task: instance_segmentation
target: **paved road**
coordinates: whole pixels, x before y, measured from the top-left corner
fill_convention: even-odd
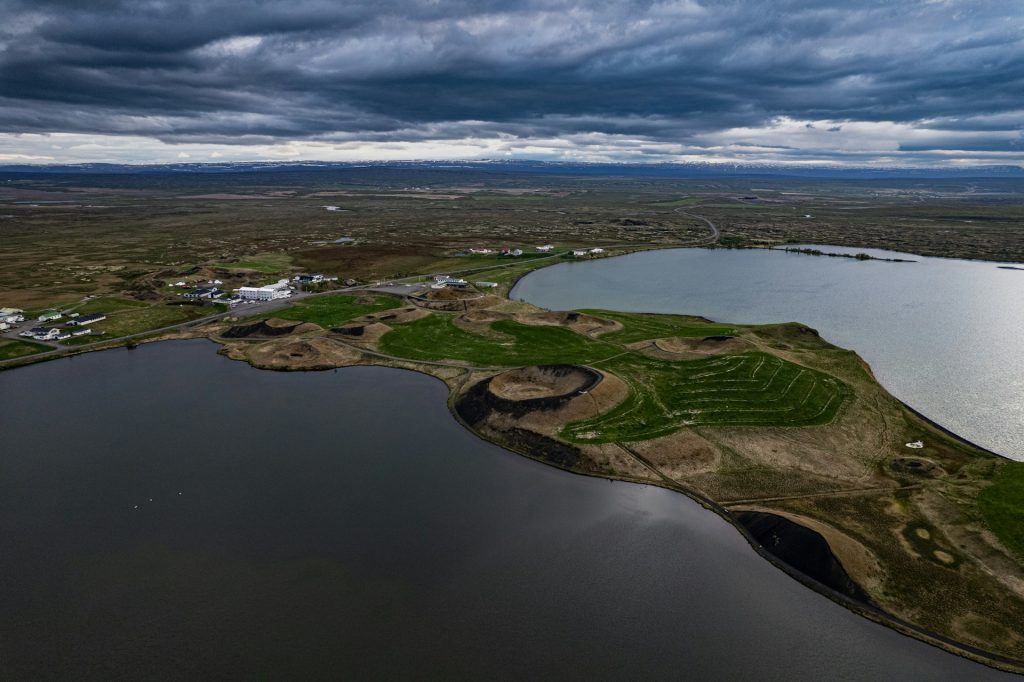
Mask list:
[[[29,359],[36,360],[84,350],[117,341],[121,341],[208,324],[228,316],[238,315],[253,316],[267,313],[287,307],[297,300],[331,294],[370,290],[381,287],[381,285],[361,285],[321,292],[300,292],[288,298],[254,304],[242,304],[228,311],[172,325],[120,337],[105,339],[94,343],[71,347],[66,347],[46,342],[32,341],[50,347],[50,350],[28,356],[0,361],[0,367]],[[680,208],[673,211],[704,222],[712,231],[710,236],[698,240],[680,243],[679,247],[701,246],[716,242],[720,236],[719,230],[712,221],[703,216],[687,212]],[[523,265],[523,260],[511,260],[508,264],[487,266],[451,271],[451,275],[463,275]],[[0,337],[21,340],[17,333],[37,324],[28,321],[20,327],[4,333]],[[401,283],[408,283],[421,279],[425,276],[421,274],[390,280],[386,287]],[[527,261],[535,263],[562,257],[567,251],[561,251]],[[604,248],[622,248],[637,247],[636,243],[608,245]]]

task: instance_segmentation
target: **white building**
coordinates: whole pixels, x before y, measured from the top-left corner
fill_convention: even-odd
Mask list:
[[[595,248],[590,249],[590,253],[593,254],[599,254],[604,253],[604,249],[599,247],[595,247]]]
[[[59,311],[46,311],[37,318],[39,322],[44,322],[59,319],[63,316]]]
[[[435,284],[431,285],[433,289],[442,289],[447,287],[464,288],[468,286],[468,282],[466,280],[459,278],[455,278],[448,276],[437,276],[435,279]]]
[[[0,323],[4,323],[13,324],[24,321],[23,310],[15,308],[6,308],[0,308]]]
[[[68,326],[87,326],[87,325],[105,320],[108,317],[103,313],[94,313],[92,314],[84,315],[68,322]]]
[[[237,292],[242,299],[249,300],[266,301],[284,298],[291,296],[291,291],[289,288],[289,280],[283,279],[276,283],[259,287],[241,287]]]
[[[588,252],[585,250],[574,250],[572,253],[574,257],[584,257],[588,255]]]
[[[63,332],[58,328],[35,328],[31,330],[33,339],[44,341],[58,339]]]
[[[537,246],[537,251],[540,252],[549,252],[553,250],[553,245],[549,244],[541,246]]]

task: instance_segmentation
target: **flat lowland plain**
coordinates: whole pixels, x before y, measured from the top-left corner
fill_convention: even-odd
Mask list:
[[[914,180],[813,180],[777,177],[737,178],[621,178],[480,171],[378,168],[314,172],[244,172],[225,174],[122,174],[0,173],[0,305],[34,309],[75,303],[87,294],[172,295],[164,287],[202,268],[235,286],[260,283],[306,269],[368,282],[424,272],[441,272],[497,262],[496,255],[456,255],[474,248],[520,247],[530,256],[536,246],[648,248],[693,244],[709,237],[707,225],[685,213],[695,213],[714,221],[721,233],[719,245],[749,247],[803,242],[897,249],[921,254],[1024,262],[1024,188],[1014,179]],[[326,211],[324,205],[341,206],[341,211]]]

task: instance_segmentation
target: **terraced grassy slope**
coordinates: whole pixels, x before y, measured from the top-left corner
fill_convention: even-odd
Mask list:
[[[619,313],[595,309],[590,309],[583,312],[602,318],[616,321],[623,325],[623,329],[602,335],[603,340],[626,344],[640,341],[678,336],[685,337],[696,337],[733,335],[737,332],[733,327],[710,322],[696,317],[673,315],[626,313]]]
[[[339,325],[360,316],[403,306],[402,300],[390,296],[360,297],[343,294],[335,294],[315,297],[297,302],[291,307],[274,315],[279,318],[314,323],[326,328]]]
[[[486,335],[470,332],[456,325],[453,316],[436,313],[414,322],[397,326],[382,338],[381,347],[385,353],[414,360],[460,360],[479,366],[489,367],[560,363],[588,363],[608,357],[623,351],[615,345],[589,339],[565,328],[548,326],[533,326],[505,320],[492,323],[487,329]]]
[[[828,423],[834,418],[848,390],[837,378],[786,361],[767,353],[753,352],[678,363],[667,363],[632,354],[619,357],[597,364],[627,381],[631,389],[629,396],[615,408],[594,418],[568,424],[561,433],[564,438],[575,442],[598,443],[645,440],[669,434],[684,426],[718,425],[803,426]]]

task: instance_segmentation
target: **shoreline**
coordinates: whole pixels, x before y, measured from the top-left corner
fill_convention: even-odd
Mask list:
[[[670,485],[662,481],[642,480],[626,477],[578,470],[563,466],[533,454],[490,439],[478,432],[463,420],[453,405],[457,392],[449,386],[448,411],[461,426],[481,440],[518,455],[571,474],[640,485],[648,485],[680,493],[731,525],[760,557],[806,587],[858,615],[879,624],[884,625],[904,635],[951,653],[992,668],[1024,676],[1024,661],[999,655],[947,637],[904,620],[878,607],[854,599],[833,589],[781,560],[763,546],[729,509],[700,493],[680,484]],[[426,372],[412,370],[434,378],[448,385],[444,380]],[[952,434],[964,443],[971,443]]]
[[[454,407],[454,401],[472,374],[472,368],[467,367],[460,381],[456,377],[448,381],[419,367],[419,361],[398,359],[405,367],[370,361],[373,355],[361,353],[361,358],[350,366],[373,366],[407,370],[430,376],[445,383],[449,391],[446,402],[449,412],[458,423],[482,440],[510,452],[570,473],[613,481],[651,485],[680,493],[726,521],[741,534],[758,555],[800,583],[854,613],[903,634],[969,660],[1003,671],[1024,675],[1024,661],[989,652],[911,623],[876,606],[858,601],[827,586],[779,559],[754,538],[729,509],[698,492],[676,482],[632,478],[627,476],[578,470],[551,461],[525,450],[518,449],[484,436],[463,420]],[[83,353],[151,343],[159,341],[204,338],[224,348],[223,343],[196,328],[206,323],[197,321],[173,332],[158,333],[152,336],[130,339],[128,344],[112,341],[110,346],[73,349],[56,356],[26,357],[15,365],[6,367],[11,369],[62,357],[70,358]],[[974,443],[939,424],[902,400],[893,396],[908,412],[954,440],[1000,460],[1017,461]],[[503,298],[511,301],[513,291],[522,279],[533,272],[565,261],[558,259],[517,274],[508,285],[508,292]],[[611,256],[629,255],[638,251],[701,248],[716,248],[712,246],[670,246],[652,249],[639,249]],[[311,369],[291,368],[273,368],[273,371],[322,371]],[[872,379],[874,374],[867,362],[860,358]],[[248,363],[252,369],[261,369]]]
[[[1004,656],[958,641],[904,620],[878,607],[855,600],[818,581],[781,560],[763,546],[735,517],[729,509],[710,498],[679,483],[669,484],[663,481],[633,478],[626,476],[585,471],[563,466],[525,450],[515,448],[482,435],[462,419],[455,408],[454,401],[472,370],[468,367],[457,388],[440,377],[416,366],[416,361],[409,360],[404,367],[364,361],[333,369],[358,366],[375,367],[415,372],[444,383],[448,391],[446,406],[451,417],[461,426],[481,440],[509,452],[570,474],[640,485],[648,485],[679,493],[725,521],[737,531],[760,557],[807,588],[827,598],[857,615],[890,628],[901,634],[991,668],[1024,676],[1024,661]],[[225,347],[223,343],[204,334],[198,334],[188,338],[155,338],[142,340],[139,345],[167,341],[187,341],[204,339],[217,346],[217,354]],[[939,425],[900,401],[911,412],[958,441],[973,447],[972,443]],[[261,371],[305,372],[326,371],[322,369],[259,368],[246,362],[250,369]],[[83,349],[81,353],[118,349],[123,345],[107,348]],[[978,448],[986,453],[1001,459],[1007,458],[982,448]],[[71,358],[80,353],[73,353],[62,357]]]

